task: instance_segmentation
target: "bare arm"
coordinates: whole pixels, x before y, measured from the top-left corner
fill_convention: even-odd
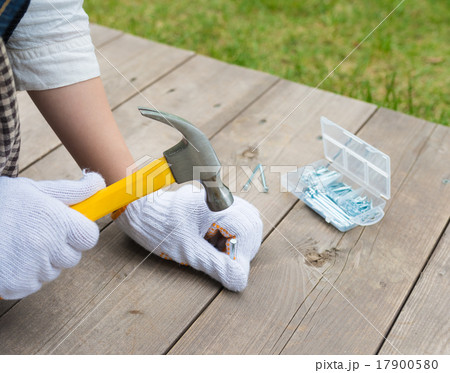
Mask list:
[[[110,109],[100,77],[89,80],[60,88],[38,91],[29,91],[28,93],[47,121],[66,147],[81,168],[86,168],[101,173],[108,185],[126,176],[126,168],[132,165],[134,161],[118,128]]]

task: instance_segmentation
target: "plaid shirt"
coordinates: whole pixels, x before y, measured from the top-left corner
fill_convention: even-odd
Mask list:
[[[7,55],[3,39],[0,38],[0,176],[17,176],[18,172],[18,159],[20,147],[20,127],[14,80],[12,70]]]

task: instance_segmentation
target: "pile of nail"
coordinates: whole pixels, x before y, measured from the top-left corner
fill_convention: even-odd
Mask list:
[[[329,222],[342,231],[346,231],[356,226],[352,218],[367,212],[372,209],[372,201],[362,194],[364,189],[353,190],[351,186],[342,182],[342,176],[339,172],[332,170],[325,166],[320,166],[315,169],[311,167],[306,168],[302,174],[301,179],[302,183],[308,187],[303,191],[303,196],[302,200],[310,207],[317,212]]]

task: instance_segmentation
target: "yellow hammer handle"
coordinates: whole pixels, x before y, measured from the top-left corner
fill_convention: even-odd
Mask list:
[[[134,173],[101,190],[89,198],[70,207],[81,213],[93,221],[97,220],[125,206],[139,198],[156,191],[175,182],[171,171],[166,159],[163,157],[145,166]]]

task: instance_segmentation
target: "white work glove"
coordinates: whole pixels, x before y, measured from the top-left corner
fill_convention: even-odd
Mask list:
[[[80,202],[94,194],[105,186],[104,179],[97,173],[85,173],[83,178],[78,181],[35,181],[25,178],[18,178],[0,177],[0,297],[7,299],[20,299],[39,290],[44,282],[52,281],[59,275],[62,268],[68,268],[76,265],[81,257],[81,252],[92,248],[98,242],[99,232],[97,225],[78,212],[66,206]]]
[[[116,220],[124,232],[147,250],[166,259],[173,260],[181,264],[188,265],[207,274],[221,283],[231,291],[241,291],[246,287],[249,273],[250,262],[256,254],[261,244],[262,236],[262,223],[257,209],[253,205],[236,196],[233,205],[221,212],[213,212],[208,209],[205,200],[205,192],[191,185],[187,185],[174,192],[167,192],[158,197],[154,194],[142,198],[128,205],[126,209]],[[229,244],[230,238],[235,237],[237,241],[235,258],[228,254],[226,247],[224,253],[208,242],[204,236],[211,237],[218,228]]]

